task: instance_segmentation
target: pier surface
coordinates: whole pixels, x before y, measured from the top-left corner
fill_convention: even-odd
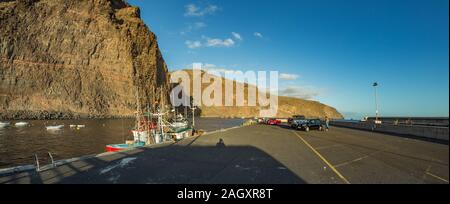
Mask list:
[[[331,183],[349,183],[353,184],[364,183],[425,183],[448,184],[449,170],[449,151],[448,144],[421,140],[365,131],[334,127],[328,132],[305,132],[293,130],[285,126],[275,126],[255,125],[184,140],[180,142],[133,150],[76,161],[37,173],[32,171],[0,176],[0,183],[110,183],[187,184],[191,183],[250,184]]]

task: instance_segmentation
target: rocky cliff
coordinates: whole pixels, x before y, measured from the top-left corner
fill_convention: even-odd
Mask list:
[[[344,117],[334,108],[316,101],[307,100],[298,98],[279,96],[278,99],[278,110],[277,117],[284,118],[288,118],[294,115],[303,115],[310,118],[323,118],[327,117],[335,119],[340,119]],[[246,106],[241,107],[237,106],[232,106],[228,107],[224,106],[213,106],[209,107],[201,105],[199,114],[203,117],[213,117],[236,118],[246,117],[245,118],[259,117],[260,110],[258,106]],[[192,70],[181,70],[181,72],[187,73],[191,79],[190,86],[189,96],[192,96],[193,84],[193,74]],[[225,97],[225,84],[229,80],[221,77],[222,85],[222,96]],[[247,99],[248,88],[253,86],[245,83],[244,86],[244,98]],[[210,83],[202,83],[201,89],[203,90],[212,84]],[[236,98],[236,92],[234,91],[232,100],[235,102]],[[202,71],[200,76],[208,75],[209,73]],[[239,82],[232,82],[235,89]]]
[[[131,6],[121,0],[24,0],[8,1],[2,0],[0,4],[0,118],[33,118],[37,119],[83,117],[116,117],[131,116],[136,109],[136,97],[144,104],[167,103],[168,84],[167,67],[159,50],[156,37],[141,20],[139,8]]]

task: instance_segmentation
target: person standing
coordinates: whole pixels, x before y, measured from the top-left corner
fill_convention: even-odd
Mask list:
[[[324,130],[329,131],[329,123],[330,121],[327,115],[325,118],[325,127],[326,129]]]

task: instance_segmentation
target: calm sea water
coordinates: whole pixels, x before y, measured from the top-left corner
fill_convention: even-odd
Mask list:
[[[131,130],[134,125],[134,119],[107,119],[103,120],[74,120],[52,121],[25,121],[30,123],[29,127],[19,128],[14,126],[15,121],[10,121],[12,126],[5,128],[0,128],[0,168],[29,164],[34,164],[34,155],[37,154],[40,159],[41,163],[49,163],[47,153],[51,152],[55,160],[64,159],[94,154],[102,153],[105,149],[105,145],[110,144],[124,143],[125,139],[132,139]],[[243,119],[196,118],[196,128],[210,131],[237,126],[243,123]],[[66,125],[61,131],[47,131],[45,127],[49,125]],[[68,126],[71,124],[82,125],[86,125],[86,128],[73,129]]]

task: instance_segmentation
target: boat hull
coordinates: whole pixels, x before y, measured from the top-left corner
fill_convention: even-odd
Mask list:
[[[139,143],[129,144],[120,144],[106,145],[105,150],[107,152],[116,152],[125,150],[138,147],[142,147],[145,146],[145,143],[141,142],[137,142]]]

